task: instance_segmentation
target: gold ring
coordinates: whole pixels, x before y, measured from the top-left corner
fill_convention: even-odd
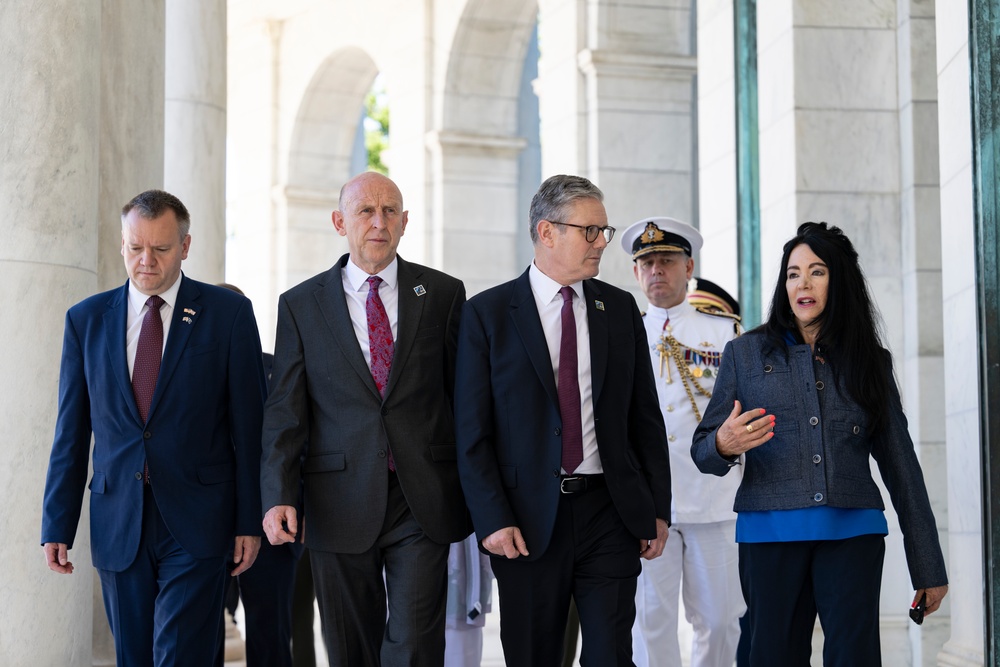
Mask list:
[[[746,428],[748,432],[752,432],[753,431],[753,427],[752,424],[747,424]]]

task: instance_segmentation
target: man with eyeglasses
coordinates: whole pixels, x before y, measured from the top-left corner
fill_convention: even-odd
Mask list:
[[[520,277],[471,298],[464,309],[459,334],[455,407],[459,474],[482,550],[489,552],[499,588],[503,647],[507,665],[559,665],[570,597],[576,601],[583,637],[582,664],[631,666],[631,628],[635,614],[634,599],[641,558],[656,559],[665,548],[671,500],[669,460],[643,323],[632,295],[597,279],[601,257],[615,231],[608,224],[601,191],[584,177],[560,175],[545,180],[531,202],[529,226],[535,261]]]

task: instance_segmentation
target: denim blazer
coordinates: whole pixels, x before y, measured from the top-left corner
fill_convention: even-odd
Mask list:
[[[842,508],[885,509],[880,492],[871,475],[870,457],[874,457],[899,519],[911,580],[916,589],[947,584],[947,577],[933,513],[894,379],[890,377],[889,415],[882,433],[875,434],[863,409],[849,397],[845,388],[836,382],[830,365],[813,359],[811,347],[803,343],[774,350],[762,333],[752,332],[727,343],[711,401],[693,439],[691,454],[701,472],[724,476],[735,463],[721,456],[716,449],[716,432],[731,412],[735,400],[739,400],[744,411],[759,407],[776,416],[774,438],[745,454],[743,480],[735,498],[735,512],[794,509],[825,505]],[[886,374],[892,375],[891,358],[886,352]]]

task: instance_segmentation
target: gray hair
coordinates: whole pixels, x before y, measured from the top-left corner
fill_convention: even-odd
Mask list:
[[[533,245],[537,243],[539,239],[537,228],[540,221],[545,220],[561,222],[567,207],[576,201],[583,199],[595,199],[602,202],[604,196],[601,190],[589,180],[583,177],[571,175],[555,175],[545,180],[532,198],[529,215],[530,219],[530,234]]]
[[[152,220],[161,216],[168,210],[173,211],[177,220],[180,236],[182,240],[188,235],[190,228],[190,215],[183,203],[175,196],[165,191],[153,189],[138,194],[124,206],[121,213],[123,224],[125,218],[132,210],[137,209],[141,217],[148,220]]]

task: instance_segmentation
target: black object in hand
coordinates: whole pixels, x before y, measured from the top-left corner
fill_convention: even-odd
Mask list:
[[[909,617],[918,625],[922,625],[924,618],[926,603],[926,592],[924,592],[915,606],[909,610]]]

